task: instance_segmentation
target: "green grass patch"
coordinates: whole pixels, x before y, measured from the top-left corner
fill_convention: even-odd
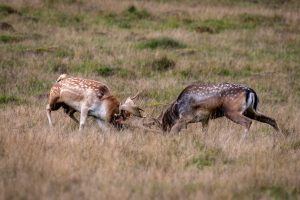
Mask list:
[[[270,16],[268,16],[258,15],[245,13],[238,16],[238,20],[242,23],[243,23],[245,28],[254,28],[260,26],[272,26],[285,25],[286,23],[286,21],[284,17],[278,15]]]
[[[151,18],[151,16],[147,11],[143,9],[141,10],[132,5],[132,6],[129,7],[121,13],[119,14],[111,13],[105,16],[104,18],[107,25],[112,26],[118,26],[119,28],[123,28],[128,29],[137,26],[137,24],[139,21],[146,20]]]
[[[229,69],[223,68],[219,68],[216,70],[216,74],[220,76],[231,76],[235,77],[238,73],[235,71]]]
[[[46,94],[48,91],[51,85],[51,82],[43,80],[37,79],[38,78],[33,78],[29,81],[29,85],[28,85],[30,93],[33,95],[39,95]]]
[[[161,56],[163,57],[155,58],[152,60],[141,60],[138,65],[137,63],[138,68],[137,71],[138,71],[143,75],[141,76],[151,77],[159,75],[163,75],[166,74],[161,72],[166,72],[175,68],[176,64],[176,62],[166,56]]]
[[[298,1],[282,0],[222,0],[219,2],[222,2],[230,6],[232,6],[232,4],[243,6],[257,6],[257,5],[261,6],[265,6],[269,8],[278,8],[284,5],[285,4],[289,4],[291,5],[296,3]]]
[[[205,69],[203,68],[199,68],[198,66],[194,66],[192,65],[188,68],[187,68],[179,70],[174,70],[173,74],[179,78],[182,78],[183,80],[192,79],[190,80],[200,81],[203,76],[206,80],[208,74],[209,74],[211,70],[209,67],[205,72]]]
[[[77,14],[73,14],[67,13],[69,14],[62,12],[60,12],[56,14],[54,20],[53,18],[54,23],[55,21],[58,22],[60,26],[63,26],[61,27],[72,25],[70,26],[79,25],[83,23],[83,15]]]
[[[150,17],[150,13],[149,15],[148,11],[144,10],[145,9],[141,10],[138,9],[134,6],[132,5],[128,7],[128,8],[124,13],[123,11],[123,15],[124,15],[130,18],[137,19],[141,19]]]
[[[107,25],[120,27],[128,29],[136,27],[137,28],[149,28],[149,26],[153,29],[168,29],[183,28],[201,33],[205,32],[210,33],[219,33],[227,30],[246,29],[253,29],[257,27],[269,26],[273,27],[286,25],[286,21],[284,17],[278,15],[270,16],[258,15],[246,13],[236,16],[226,16],[220,19],[210,18],[212,19],[198,20],[192,19],[186,16],[184,17],[173,15],[165,16],[160,19],[158,19],[152,16],[145,10],[140,10],[133,6],[131,6],[120,14],[111,13],[105,16],[104,19]]]
[[[229,6],[234,8],[235,6],[242,7],[265,6],[269,8],[278,8],[283,5],[286,4],[297,4],[297,1],[285,0],[202,0],[201,3],[206,4],[220,6]],[[167,0],[163,0],[165,1]]]
[[[248,29],[253,29],[259,27],[264,27],[266,26],[271,27],[282,26],[286,25],[286,21],[284,17],[278,15],[270,16],[258,15],[245,13],[237,16],[229,16],[219,19],[208,19],[192,23],[190,25],[191,28],[200,33],[206,32],[209,33],[219,33],[227,30]]]
[[[2,4],[0,4],[0,14],[4,15],[15,14],[20,14],[20,12],[10,6]]]
[[[44,0],[45,3],[50,6],[56,4],[62,4],[60,3],[65,4],[69,4],[80,3],[83,1],[79,0]]]
[[[98,67],[95,69],[95,71],[98,75],[106,77],[107,76],[111,76],[115,74],[115,72],[113,68],[109,66],[104,66],[106,65]]]
[[[162,104],[169,103],[175,100],[177,96],[178,96],[182,89],[183,88],[172,87],[164,90],[162,89],[156,88],[150,89],[142,93],[145,98],[149,98],[152,102],[153,99],[155,102],[159,102]]]
[[[170,59],[166,56],[163,56],[163,57],[156,59],[155,58],[151,64],[151,69],[158,71],[166,71],[174,68],[176,64],[175,61],[174,61]]]
[[[75,54],[73,50],[74,49],[66,48],[59,48],[54,51],[54,52],[56,56],[60,58],[64,58],[68,57],[69,58],[73,58]]]
[[[28,46],[21,43],[15,43],[12,45],[6,45],[6,51],[14,54],[15,55],[20,55],[24,54],[23,55],[28,52],[30,51]],[[15,60],[18,60],[21,58],[19,56],[18,59]]]
[[[192,194],[195,193],[204,188],[204,182],[203,184],[200,180],[200,182],[189,182],[183,185],[183,191],[188,194]]]
[[[216,160],[216,156],[213,152],[213,154],[209,153],[207,154],[202,154],[192,159],[190,163],[191,165],[195,165],[198,169],[202,169],[207,166],[210,166],[214,164]]]
[[[38,55],[42,54],[53,54],[55,57],[60,58],[73,58],[75,53],[74,52],[72,49],[61,47],[56,47],[50,46],[48,47],[47,46],[43,47],[25,48],[21,48],[20,52],[29,52],[34,53]]]
[[[193,73],[191,69],[189,68],[187,69],[181,70],[178,72],[182,78],[187,78],[191,77]]]
[[[223,151],[219,148],[213,147],[209,147],[205,144],[201,142],[197,141],[195,141],[194,145],[199,151],[198,155],[197,155],[186,163],[186,167],[192,166],[196,166],[198,169],[202,169],[205,167],[207,167],[212,166],[218,162],[225,164],[232,163],[233,161],[234,160],[229,160],[225,155]]]
[[[263,187],[261,188],[261,192],[265,194],[273,199],[277,200],[286,199],[290,199],[291,195],[282,187],[278,186],[272,186],[268,187]]]
[[[174,39],[166,37],[161,37],[163,38],[156,38],[150,39],[146,41],[141,42],[138,46],[138,48],[145,49],[155,49],[159,48],[164,49],[173,49],[184,48],[188,46],[183,43]]]
[[[271,53],[275,54],[275,58],[279,60],[283,60],[287,62],[291,62],[299,63],[300,61],[300,40],[298,41],[293,41],[293,44],[287,44],[287,46],[286,47],[279,50],[279,51],[273,52]],[[298,71],[300,72],[299,69]]]
[[[77,13],[65,12],[61,10],[49,7],[47,8],[35,9],[27,7],[24,7],[22,11],[27,18],[31,18],[36,20],[34,21],[39,21],[43,23],[48,24],[56,25],[62,27],[76,26],[75,27],[83,26],[85,17],[86,16],[82,13]]]
[[[100,76],[107,77],[117,75],[115,76],[119,76],[123,78],[130,78],[135,77],[136,74],[132,71],[125,68],[115,67],[107,65],[89,61],[84,62],[76,66],[71,70],[74,72],[78,72],[84,74],[96,74]]]
[[[201,21],[199,25],[196,28],[195,26],[196,31],[202,30],[206,30],[206,32],[213,33],[218,33],[225,30],[235,29],[238,28],[239,24],[238,23],[233,21],[229,19],[223,18],[225,19],[207,19],[203,21]]]
[[[111,14],[106,15],[105,18],[106,25],[113,26],[118,26],[119,28],[123,28],[128,29],[132,27],[130,26],[132,26],[130,21],[126,19],[122,18],[116,14],[111,13]]]
[[[227,30],[246,29],[253,29],[257,27],[270,26],[272,27],[286,25],[286,21],[284,17],[278,15],[270,16],[259,15],[246,13],[236,16],[226,16],[220,19],[210,18],[212,19],[198,20],[192,19],[187,16],[182,16],[172,15],[164,16],[159,19],[153,16],[145,10],[140,10],[134,6],[130,6],[130,7],[119,14],[113,13],[108,14],[104,16],[104,20],[106,25],[113,26],[117,26],[120,28],[130,29],[133,28],[142,28],[146,29],[150,27],[153,29],[168,29],[183,28],[201,33],[205,32],[210,33],[219,33]]]
[[[50,59],[47,66],[49,71],[52,72],[56,73],[57,74],[61,74],[65,73],[68,74],[70,70],[70,67],[66,64],[62,63],[60,59]]]
[[[18,97],[10,95],[0,95],[0,105],[11,103],[18,103],[20,101]]]
[[[162,28],[169,28],[173,29],[174,28],[187,27],[191,26],[194,22],[195,21],[187,17],[181,17],[172,15],[164,18],[161,22]]]
[[[77,65],[73,68],[71,69],[75,72],[84,73],[82,74],[87,74],[96,73],[97,69],[97,68],[101,67],[101,65],[97,63],[90,61],[86,61]]]
[[[262,70],[256,69],[251,68],[253,67],[247,66],[241,69],[237,69],[221,68],[217,68],[213,70],[213,73],[219,75],[217,76],[233,77],[233,78],[238,77],[247,77],[252,75],[256,73],[258,73]]]
[[[123,78],[136,78],[137,74],[133,71],[125,68],[116,68],[115,70],[115,74]]]
[[[300,140],[295,140],[297,141],[293,141],[288,143],[283,144],[282,147],[283,150],[287,150],[287,151],[291,149],[294,150],[299,150],[300,148]],[[284,132],[286,132],[286,135],[289,135],[290,133],[296,131],[294,130],[287,130],[283,129]]]
[[[234,192],[233,197],[233,199],[247,199],[251,196],[251,199],[265,199],[280,200],[284,199],[285,200],[294,200],[298,199],[300,192],[299,188],[294,187],[288,188],[282,187],[284,186],[274,185],[262,186],[249,188],[245,190],[242,191]]]
[[[161,29],[174,29],[182,27],[190,27],[195,21],[187,17],[180,17],[176,15],[172,15],[156,17],[144,9],[139,9],[135,6],[131,6],[127,8],[127,9],[120,13],[110,13],[103,16],[99,15],[98,21],[104,20],[105,25],[112,26],[116,26],[120,28],[129,29],[137,28],[140,29],[163,30]]]
[[[283,87],[284,88],[277,87],[274,82],[267,84],[257,84],[255,89],[257,90],[255,91],[260,91],[260,93],[269,94],[264,96],[264,102],[272,104],[275,103],[275,104],[282,103],[287,103],[288,101],[287,97],[289,94],[289,90],[285,90],[287,89]]]
[[[19,41],[23,40],[23,38],[18,36],[6,35],[0,35],[0,42],[5,43],[15,42],[19,42]]]

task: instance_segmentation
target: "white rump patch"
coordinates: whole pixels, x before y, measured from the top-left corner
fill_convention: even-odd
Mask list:
[[[66,78],[67,76],[67,74],[61,74],[56,81],[57,82],[58,82]]]
[[[253,109],[254,109],[255,96],[253,92],[250,92],[248,99],[246,101],[246,109],[250,107]]]

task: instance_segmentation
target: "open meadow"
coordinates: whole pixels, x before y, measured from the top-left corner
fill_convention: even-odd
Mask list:
[[[300,7],[300,2],[296,0],[143,0],[135,1],[119,0],[0,0],[0,199],[155,199],[300,199]],[[47,96],[51,86],[61,73],[97,80],[105,83],[122,103],[129,96],[142,91],[136,103],[145,110],[144,115],[156,117],[171,103],[187,85],[196,82],[215,83],[226,82],[247,84],[256,91],[260,99],[258,110],[276,119],[282,131],[276,134],[271,126],[253,121],[249,137],[244,141],[240,140],[244,129],[224,117],[210,122],[208,135],[204,138],[200,123],[190,125],[178,135],[164,135],[133,128],[119,132],[113,130],[106,133],[100,131],[95,121],[91,117],[82,132],[78,132],[78,126],[60,110],[52,114],[55,126],[49,129],[46,113]]]

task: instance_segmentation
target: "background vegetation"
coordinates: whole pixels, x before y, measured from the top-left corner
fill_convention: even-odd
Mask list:
[[[297,0],[186,0],[121,1],[113,0],[43,0],[1,0],[0,6],[0,199],[7,199],[288,199],[300,199],[300,127],[299,123],[300,93],[300,5]],[[247,84],[256,90],[260,98],[259,110],[276,118],[286,137],[277,136],[273,142],[273,129],[265,124],[253,123],[250,136],[247,141],[240,143],[242,128],[225,119],[211,121],[208,137],[204,138],[201,132],[201,125],[191,125],[179,135],[162,135],[131,129],[121,132],[101,133],[91,118],[83,133],[79,133],[76,126],[62,111],[53,113],[56,128],[49,130],[45,113],[48,90],[61,73],[98,80],[107,84],[120,101],[142,89],[138,104],[145,109],[148,116],[158,116],[168,103],[172,102],[186,85],[195,82],[230,82]]]

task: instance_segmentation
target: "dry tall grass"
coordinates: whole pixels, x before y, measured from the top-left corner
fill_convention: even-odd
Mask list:
[[[265,0],[260,2],[233,0],[211,1],[91,1],[65,0],[29,1],[16,0],[0,2],[0,22],[10,23],[16,31],[0,29],[0,199],[300,199],[300,128],[299,124],[300,92],[300,18],[298,1]],[[207,82],[235,82],[247,84],[256,90],[260,98],[259,110],[275,118],[286,136],[276,135],[270,126],[253,122],[249,138],[245,141],[240,141],[242,128],[224,118],[212,121],[206,138],[201,134],[201,124],[191,125],[179,135],[162,135],[131,129],[121,132],[102,133],[91,118],[83,132],[78,132],[75,124],[61,112],[54,112],[55,128],[49,129],[45,114],[46,95],[51,85],[61,73],[66,72],[73,75],[100,80],[107,84],[116,96],[121,100],[139,90],[144,90],[138,102],[148,115],[157,116],[165,105],[173,101],[186,85],[196,81]],[[157,38],[163,38],[159,45],[167,45],[165,37],[175,41],[171,48],[149,48],[140,45]],[[153,63],[162,58],[177,65],[167,68]]]

